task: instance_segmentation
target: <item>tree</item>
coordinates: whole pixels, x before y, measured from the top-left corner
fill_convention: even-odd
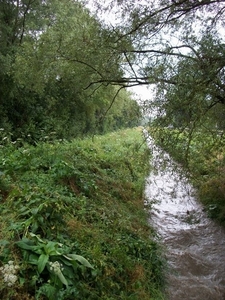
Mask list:
[[[21,51],[25,42],[28,43],[35,39],[39,32],[43,30],[46,25],[46,21],[49,16],[46,12],[47,1],[17,0],[18,1],[0,0],[0,25],[1,29],[0,34],[0,60],[1,64],[0,77],[0,109],[1,117],[0,126],[4,128],[6,132],[9,131],[16,136],[18,131],[21,135],[25,128],[25,123],[31,132],[35,122],[39,122],[42,112],[39,108],[34,111],[34,103],[38,101],[39,95],[28,89],[16,80],[16,70],[14,66],[16,58]],[[16,67],[20,69],[20,65]]]
[[[121,0],[110,2],[117,4],[123,18],[119,24],[112,29],[118,35],[116,41],[120,41],[125,46],[121,49],[115,43],[114,47],[123,56],[126,67],[126,76],[118,79],[118,84],[129,86],[144,84],[154,86],[157,98],[150,105],[157,107],[164,124],[171,124],[184,127],[193,127],[194,123],[201,119],[207,120],[210,115],[209,110],[216,110],[216,106],[224,106],[224,86],[225,49],[223,37],[220,33],[224,26],[225,0],[217,0],[213,1],[207,0],[199,1],[175,0],[167,1],[163,0],[142,2]],[[123,40],[132,41],[132,46],[127,47]],[[214,126],[220,121],[215,121]],[[112,75],[112,81],[116,80]]]
[[[2,70],[1,83],[1,117],[0,126],[12,132],[14,139],[21,136],[34,140],[39,138],[43,131],[45,134],[54,131],[58,137],[62,138],[92,133],[98,128],[99,115],[104,115],[115,100],[120,90],[111,79],[109,75],[113,73],[116,78],[121,77],[122,71],[120,65],[121,61],[120,54],[110,47],[114,40],[114,34],[101,26],[101,25],[80,2],[70,0],[22,1],[2,1],[2,14],[0,20],[2,27],[5,31],[1,34],[2,48],[1,56],[4,63]],[[111,128],[115,129],[114,122]],[[109,123],[106,127],[110,129]]]

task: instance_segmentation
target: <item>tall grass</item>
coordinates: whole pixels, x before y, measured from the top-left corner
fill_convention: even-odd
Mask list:
[[[143,202],[143,193],[146,176],[149,170],[149,152],[143,140],[140,129],[128,129],[102,136],[81,140],[39,143],[35,146],[24,145],[18,148],[9,143],[0,148],[0,200],[1,208],[0,249],[1,264],[0,277],[0,299],[7,299],[94,299],[108,300],[119,299],[129,299],[136,300],[163,299],[163,272],[164,264],[159,247],[155,240],[153,231],[148,224]],[[10,272],[14,277],[7,277]]]

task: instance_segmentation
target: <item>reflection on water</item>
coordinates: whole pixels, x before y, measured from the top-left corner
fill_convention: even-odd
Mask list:
[[[162,239],[162,243],[166,246],[166,254],[170,270],[168,277],[168,299],[173,300],[225,300],[225,231],[209,219],[206,216],[201,205],[197,202],[193,188],[190,184],[180,168],[173,162],[170,156],[154,145],[152,138],[148,137],[147,141],[153,155],[153,162],[154,169],[147,179],[145,192],[146,196],[146,201],[152,205],[150,221],[156,229]]]

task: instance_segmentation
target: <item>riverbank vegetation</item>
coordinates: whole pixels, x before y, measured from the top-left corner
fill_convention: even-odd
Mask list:
[[[99,21],[91,15],[88,9],[79,1],[66,0],[26,1],[0,1],[0,62],[1,66],[0,75],[0,126],[12,141],[21,138],[32,144],[50,135],[52,139],[62,138],[66,139],[99,133],[101,134],[130,126],[137,126],[140,118],[140,109],[136,102],[131,99],[131,94],[124,88],[119,87],[116,83],[106,83],[100,82],[93,84],[100,79],[106,79],[112,74],[117,77],[123,73],[119,60],[112,50],[115,38],[113,33],[102,27]]]
[[[204,205],[209,216],[216,220],[224,226],[225,226],[225,142],[223,130],[214,129],[210,131],[208,130],[199,130],[191,132],[187,128],[183,130],[167,128],[163,128],[156,130],[152,129],[151,131],[157,142],[164,149],[179,163],[187,170],[193,182],[197,189],[198,195],[200,200]]]
[[[151,121],[148,125],[161,128],[154,136],[162,146],[189,170],[210,215],[222,223],[225,223],[224,194],[224,171],[225,85],[224,10],[225,0],[203,1],[164,0],[134,1],[121,0],[104,2],[97,0],[42,0],[38,1],[24,0],[10,1],[0,1],[0,130],[1,146],[0,150],[1,230],[1,256],[3,264],[1,268],[1,296],[5,299],[46,298],[75,299],[160,299],[161,269],[157,245],[152,240],[152,232],[146,224],[143,209],[142,193],[148,158],[145,146],[139,147],[139,137],[128,131],[120,136],[108,133],[119,129],[138,126],[142,118]],[[143,101],[134,101],[128,88],[141,85],[150,86],[149,93]],[[86,137],[105,133],[93,140]]]
[[[155,234],[147,222],[147,212],[144,208],[143,193],[145,178],[149,170],[149,151],[142,137],[141,129],[127,129],[101,136],[69,141],[40,142],[33,146],[25,143],[17,148],[15,143],[9,142],[1,146],[0,151],[1,166],[0,171],[0,195],[1,199],[0,230],[0,255],[1,259],[0,298],[5,300],[22,299],[55,299],[59,300],[74,299],[106,299],[133,299],[162,299],[163,277],[164,264],[160,249],[155,240]]]

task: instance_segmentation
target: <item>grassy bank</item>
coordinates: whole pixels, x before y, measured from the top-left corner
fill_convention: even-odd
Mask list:
[[[135,300],[164,299],[161,291],[163,284],[163,263],[160,257],[160,250],[154,239],[154,234],[147,223],[147,218],[143,205],[143,192],[145,177],[149,168],[149,152],[142,140],[141,131],[137,129],[131,129],[89,139],[69,141],[39,143],[35,147],[24,145],[18,149],[9,142],[0,148],[0,212],[0,248],[1,263],[0,276],[0,299],[55,299],[94,299],[108,300],[118,299]]]
[[[198,192],[199,198],[204,205],[209,216],[224,226],[225,226],[225,141],[223,132],[207,131],[189,132],[186,130],[179,132],[178,130],[164,129],[152,130],[152,133],[158,144],[171,154],[173,158],[184,166],[188,171],[194,184],[196,187]]]

